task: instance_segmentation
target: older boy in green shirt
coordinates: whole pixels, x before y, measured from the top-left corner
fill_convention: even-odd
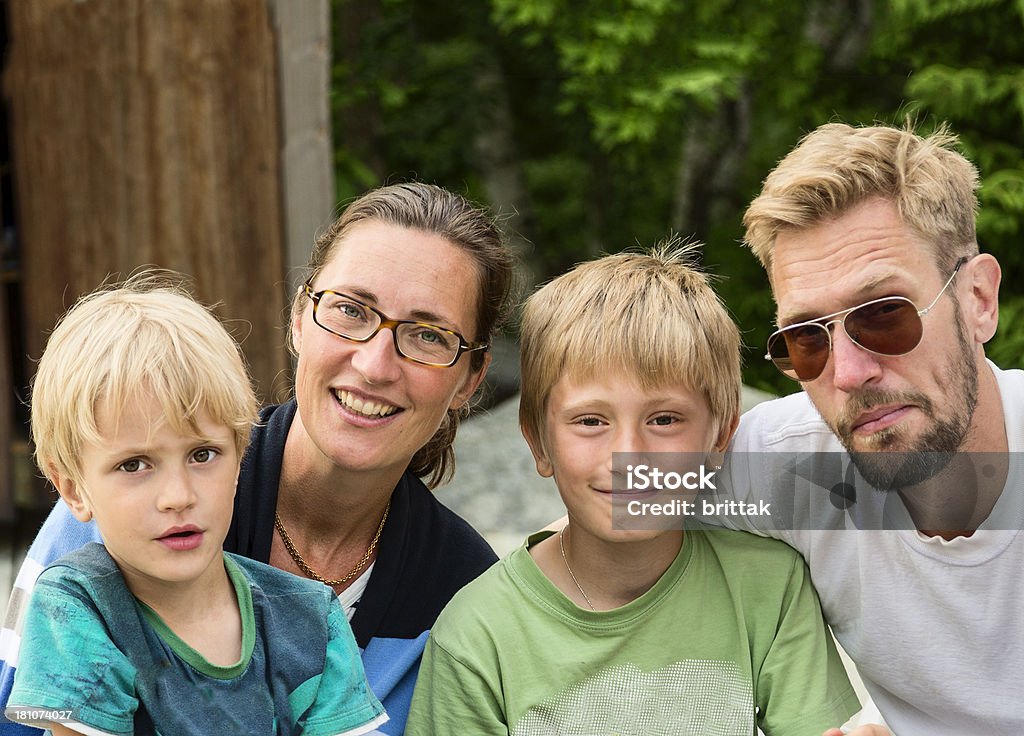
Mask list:
[[[724,450],[737,424],[740,388],[738,331],[703,276],[690,265],[694,247],[664,248],[647,255],[626,252],[584,264],[541,288],[527,303],[522,326],[522,397],[520,423],[541,475],[553,477],[568,511],[568,525],[559,532],[542,531],[455,596],[435,624],[424,658],[406,732],[414,736],[430,734],[691,734],[703,736],[754,734],[756,725],[769,735],[817,736],[860,709],[823,621],[803,560],[786,545],[736,532],[670,529],[617,529],[612,522],[613,497],[626,489],[622,468],[613,464],[613,453],[674,453],[708,459]]]

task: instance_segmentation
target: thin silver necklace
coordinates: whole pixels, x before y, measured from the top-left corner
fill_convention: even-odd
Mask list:
[[[563,561],[568,572],[572,580],[588,605],[591,611],[597,610],[584,590],[577,579],[568,561],[564,548],[563,538],[567,524],[559,533],[559,545]]]

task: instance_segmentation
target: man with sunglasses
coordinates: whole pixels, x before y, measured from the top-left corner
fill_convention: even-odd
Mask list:
[[[804,389],[800,393],[760,405],[743,417],[723,478],[737,499],[769,498],[777,514],[771,519],[729,517],[727,524],[783,539],[804,554],[833,632],[854,661],[880,713],[896,734],[1017,734],[1024,731],[1024,532],[1020,532],[1024,478],[1015,454],[1024,451],[1024,371],[1000,369],[986,359],[983,347],[997,329],[1000,269],[995,257],[979,253],[975,235],[977,171],[954,147],[957,138],[944,129],[926,138],[905,129],[827,124],[806,136],[769,176],[744,217],[746,241],[767,271],[777,306],[777,330],[769,337],[766,357]]]

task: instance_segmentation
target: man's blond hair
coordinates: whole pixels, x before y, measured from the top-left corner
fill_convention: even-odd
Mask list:
[[[535,438],[541,438],[546,406],[552,388],[562,376],[584,381],[614,370],[635,378],[644,389],[680,382],[707,398],[717,434],[724,427],[731,427],[740,410],[740,333],[708,281],[708,277],[693,265],[700,245],[671,241],[647,253],[623,252],[579,265],[536,291],[525,304],[521,332],[521,381],[520,426]]]
[[[745,240],[770,276],[774,246],[780,231],[804,229],[841,216],[860,203],[877,197],[894,203],[903,221],[929,244],[941,271],[950,271],[958,258],[977,254],[975,223],[978,207],[976,192],[980,183],[976,167],[955,149],[958,138],[944,126],[929,136],[920,136],[911,129],[885,126],[857,127],[831,122],[806,135],[766,178],[761,192],[751,203],[744,216]]]
[[[101,406],[107,406],[118,417],[130,404],[149,392],[160,402],[166,423],[182,435],[197,434],[197,415],[205,410],[215,422],[233,429],[239,458],[248,444],[250,431],[257,416],[257,403],[241,351],[224,326],[185,289],[181,277],[168,271],[150,271],[138,273],[123,283],[104,286],[79,300],[60,320],[50,336],[33,381],[31,408],[31,430],[37,464],[52,480],[54,472],[80,481],[79,459],[83,445],[102,440],[96,419]]]

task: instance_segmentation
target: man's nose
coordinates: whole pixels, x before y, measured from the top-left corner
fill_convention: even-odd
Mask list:
[[[837,322],[831,326],[831,343],[832,381],[836,388],[847,393],[855,391],[879,377],[881,373],[881,357],[858,345],[847,333],[841,322]]]

